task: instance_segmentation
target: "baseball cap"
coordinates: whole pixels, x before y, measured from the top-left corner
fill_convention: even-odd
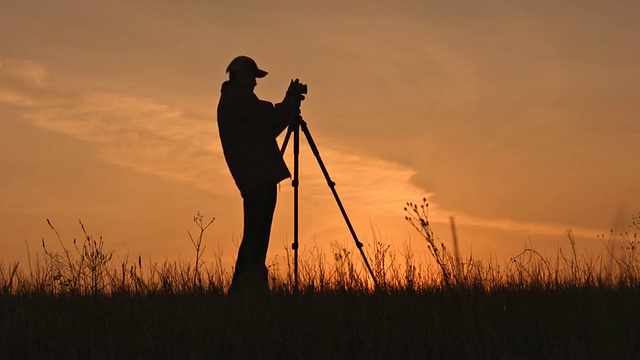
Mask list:
[[[241,72],[253,74],[257,78],[261,78],[265,77],[268,73],[266,71],[259,69],[255,61],[249,57],[242,55],[234,58],[228,66],[226,70],[227,73],[232,72],[237,73]]]

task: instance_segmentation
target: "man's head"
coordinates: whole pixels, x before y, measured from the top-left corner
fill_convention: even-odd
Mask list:
[[[247,56],[239,56],[234,59],[231,62],[228,66],[226,72],[229,73],[229,77],[231,80],[238,79],[250,79],[261,78],[265,77],[268,73],[266,71],[259,69],[255,61]]]

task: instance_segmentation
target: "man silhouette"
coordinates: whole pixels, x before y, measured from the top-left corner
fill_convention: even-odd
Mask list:
[[[268,278],[265,263],[277,193],[277,183],[291,176],[281,154],[275,138],[298,116],[302,94],[298,90],[300,85],[297,79],[291,82],[283,101],[275,105],[269,102],[260,100],[255,94],[256,79],[266,76],[267,72],[259,69],[254,60],[246,56],[239,56],[232,60],[226,70],[229,75],[229,80],[223,83],[217,111],[219,133],[226,162],[243,199],[244,224],[243,233],[231,286],[229,293],[253,291],[264,292],[268,291]]]

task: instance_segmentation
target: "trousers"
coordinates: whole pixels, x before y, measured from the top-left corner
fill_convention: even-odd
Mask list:
[[[239,248],[233,277],[230,292],[247,291],[256,291],[261,292],[268,291],[268,272],[265,264],[272,223],[277,197],[277,183],[267,183],[242,193],[244,221],[242,241]]]

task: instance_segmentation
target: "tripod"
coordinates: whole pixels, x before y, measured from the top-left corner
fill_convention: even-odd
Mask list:
[[[292,245],[294,252],[294,288],[297,293],[299,285],[298,266],[298,256],[299,240],[298,236],[299,204],[299,163],[300,141],[300,130],[302,130],[313,153],[316,158],[319,165],[330,189],[342,214],[348,228],[362,257],[364,263],[374,283],[375,290],[379,288],[376,278],[363,250],[363,245],[358,238],[335,188],[336,183],[332,181],[328,172],[321,158],[317,147],[310,133],[306,123],[299,114],[292,124],[290,124],[281,149],[281,153],[283,156],[292,133],[293,134],[294,170],[292,185],[294,189],[294,241]]]

